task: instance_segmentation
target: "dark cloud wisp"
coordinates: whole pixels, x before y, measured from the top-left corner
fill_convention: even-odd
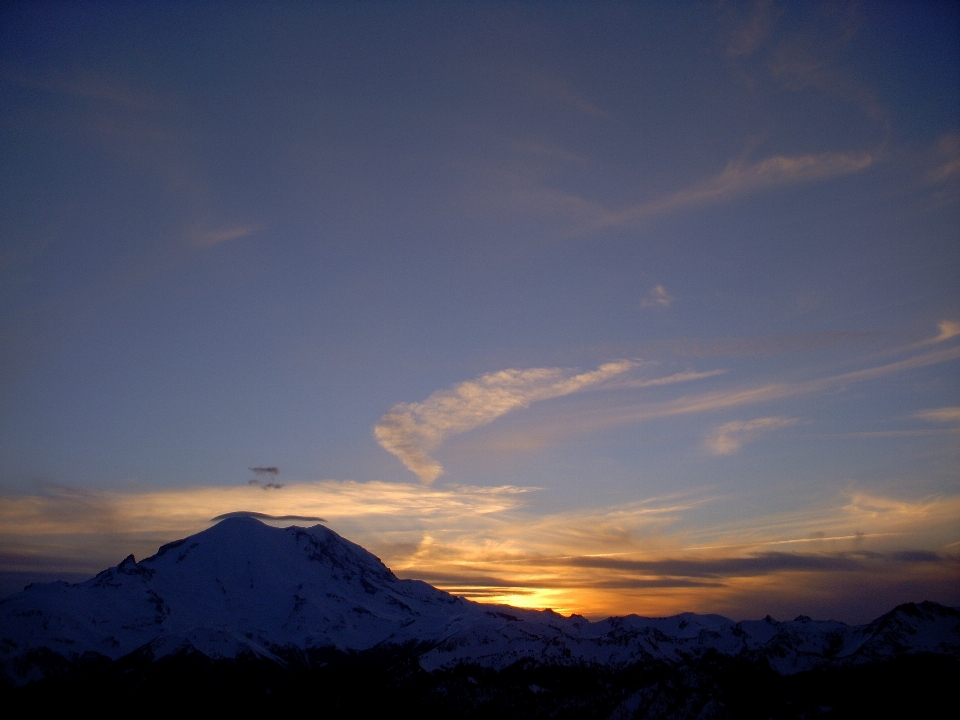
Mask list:
[[[651,576],[689,578],[711,578],[756,576],[786,571],[856,571],[869,569],[876,563],[891,562],[923,563],[940,562],[949,562],[949,559],[932,552],[912,551],[913,552],[879,553],[871,552],[808,554],[771,552],[742,557],[708,559],[704,560],[672,559],[649,561],[635,561],[604,557],[578,557],[559,559],[555,563],[579,567],[617,570]]]

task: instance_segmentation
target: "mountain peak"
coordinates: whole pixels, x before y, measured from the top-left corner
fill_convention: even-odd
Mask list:
[[[781,673],[792,673],[827,663],[866,662],[907,652],[960,653],[960,611],[931,603],[901,605],[869,625],[857,627],[800,616],[784,623],[767,618],[737,623],[721,616],[686,613],[668,618],[619,617],[598,622],[546,612],[468,602],[419,581],[398,579],[376,556],[324,526],[276,528],[250,516],[228,517],[204,531],[160,547],[156,553],[138,563],[132,555],[84,583],[35,585],[0,602],[0,667],[21,668],[35,648],[69,660],[91,652],[116,660],[136,651],[157,658],[188,646],[214,659],[247,653],[273,658],[281,648],[359,650],[412,643],[421,649],[419,664],[427,670],[466,662],[498,668],[529,659],[548,664],[593,663],[621,666],[651,658],[674,662],[708,652],[762,659]]]

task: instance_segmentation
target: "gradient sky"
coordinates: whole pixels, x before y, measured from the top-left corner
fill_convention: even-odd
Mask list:
[[[907,600],[960,604],[960,9],[956,3],[115,3],[30,3],[0,7],[0,576],[3,594],[37,578],[78,577],[208,526],[214,515],[242,511],[314,517],[378,554],[396,572],[475,598],[586,614],[720,612],[736,618],[803,614],[860,622]]]

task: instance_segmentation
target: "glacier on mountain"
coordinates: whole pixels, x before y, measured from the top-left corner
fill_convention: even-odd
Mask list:
[[[866,663],[918,652],[960,656],[960,610],[928,602],[904,605],[864,626],[800,618],[785,623],[767,619],[739,623],[720,616],[685,613],[668,618],[614,617],[594,622],[575,616],[471,602],[415,580],[400,580],[375,556],[323,526],[276,528],[249,517],[229,518],[200,533],[161,547],[155,555],[139,562],[131,556],[86,582],[36,584],[0,601],[0,666],[9,683],[20,684],[39,677],[43,668],[24,660],[41,650],[71,661],[93,654],[116,660],[135,652],[161,658],[190,648],[212,659],[251,655],[284,663],[285,650],[329,648],[353,652],[393,646],[416,646],[423,671],[449,668],[465,663],[499,670],[522,660],[558,665],[593,664],[624,666],[646,660],[675,661],[700,657],[709,652],[764,661],[780,674],[796,673],[827,665]]]

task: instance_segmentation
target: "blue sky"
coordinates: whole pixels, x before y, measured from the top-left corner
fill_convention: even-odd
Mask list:
[[[0,15],[0,570],[11,587],[28,575],[87,573],[203,527],[217,514],[240,511],[323,516],[332,528],[377,552],[395,570],[477,598],[594,614],[710,610],[739,617],[800,612],[857,620],[907,599],[960,603],[960,462],[960,12],[955,4],[757,3],[667,4],[404,3],[326,4],[5,4]]]

